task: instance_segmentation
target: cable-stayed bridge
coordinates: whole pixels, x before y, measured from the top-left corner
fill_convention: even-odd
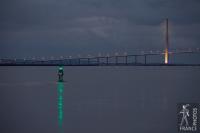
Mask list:
[[[23,59],[19,59],[13,58],[15,59],[7,58],[0,58],[0,66],[55,66],[59,65],[70,66],[120,66],[128,66],[132,65],[139,66],[137,65],[144,66],[161,66],[165,65],[172,66],[200,66],[200,62],[196,59],[200,59],[200,49],[198,48],[177,50],[179,49],[171,50],[169,48],[169,30],[168,19],[166,19],[165,22],[165,47],[164,51],[140,51],[139,53],[135,54],[126,54],[128,53],[120,54],[116,53],[113,55],[108,54],[104,55],[99,54],[98,56],[93,56],[89,55],[85,57],[74,57],[64,58],[62,57],[58,59],[51,58],[47,58],[35,59],[36,58],[29,59],[25,58]],[[177,56],[179,55],[183,55],[185,56],[181,58],[184,58],[182,62],[178,61],[183,59],[180,58],[175,60],[172,59]],[[193,58],[191,59],[190,57],[191,55],[195,55],[198,54],[197,56],[193,56]],[[153,61],[155,57],[159,58],[158,60],[154,61]],[[195,60],[194,63],[190,63],[190,60],[194,60]]]
[[[126,53],[122,54],[116,53],[113,55],[105,54],[107,55],[100,55],[100,54],[96,56],[89,55],[85,57],[71,57],[71,56],[67,58],[62,57],[58,59],[54,59],[50,58],[49,59],[45,58],[35,59],[37,58],[27,59],[26,58],[22,59],[0,58],[0,66],[56,66],[60,65],[67,66],[165,66],[163,65],[172,66],[200,66],[200,62],[190,63],[188,63],[187,58],[188,56],[195,55],[194,59],[195,57],[196,61],[199,56],[200,58],[200,50],[199,48],[195,48],[196,49],[175,50],[168,51],[169,58],[167,64],[165,61],[165,55],[166,55],[165,51],[142,51],[138,54],[128,54]],[[184,55],[184,62],[180,63],[178,63],[175,61],[171,62],[170,59],[173,57],[175,57],[179,55]],[[159,58],[159,60],[153,61],[151,61],[155,58]]]

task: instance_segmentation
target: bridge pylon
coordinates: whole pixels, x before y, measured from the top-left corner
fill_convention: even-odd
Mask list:
[[[165,21],[165,41],[166,41],[165,45],[164,58],[164,63],[167,64],[169,63],[169,32],[168,27],[169,29],[168,22],[168,17]]]

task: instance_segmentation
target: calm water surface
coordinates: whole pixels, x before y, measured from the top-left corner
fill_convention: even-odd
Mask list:
[[[173,133],[178,132],[177,127],[177,103],[184,102],[191,102],[200,103],[200,67],[132,67],[64,67],[64,117],[64,131],[67,133],[149,133]],[[57,67],[0,67],[0,133],[58,133],[57,89]]]

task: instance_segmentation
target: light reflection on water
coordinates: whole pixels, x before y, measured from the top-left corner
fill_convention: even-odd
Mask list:
[[[57,104],[58,106],[58,121],[60,132],[58,133],[63,133],[63,112],[64,114],[63,109],[63,100],[64,86],[63,82],[58,82],[57,90],[58,96],[58,100],[57,98],[58,102]]]
[[[64,67],[65,73],[63,87],[64,87],[63,98],[63,127],[65,132],[76,133],[84,132],[91,133],[108,133],[113,132],[117,133],[128,132],[147,133],[145,132],[160,133],[177,132],[177,127],[176,104],[180,102],[200,102],[199,94],[200,82],[200,67]],[[54,133],[59,131],[58,118],[58,93],[57,88],[59,85],[57,82],[57,67],[1,67],[0,70],[0,120],[1,130],[8,133],[18,132],[23,133],[41,133],[43,132]]]

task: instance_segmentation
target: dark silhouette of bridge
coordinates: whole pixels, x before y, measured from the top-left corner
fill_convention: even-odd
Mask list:
[[[165,56],[165,51],[149,51],[147,52],[142,52],[139,54],[126,54],[120,55],[116,53],[115,55],[109,55],[101,56],[103,55],[96,56],[78,57],[74,57],[55,59],[43,59],[45,58],[37,59],[4,59],[0,59],[0,66],[57,66],[61,65],[66,66],[166,66],[164,65],[171,66],[200,66],[200,63],[192,63],[194,64],[187,63],[186,58],[183,63],[175,63],[177,62],[170,63],[169,59],[169,63],[166,64],[164,60]],[[170,58],[170,56],[174,56],[182,54],[183,55],[187,57],[187,55],[196,54],[200,55],[200,48],[195,48],[197,49],[178,50],[170,51],[168,53]],[[151,62],[151,59],[156,56],[158,57],[162,57],[162,61]]]
[[[170,51],[169,48],[169,30],[168,19],[166,19],[165,22],[165,47],[164,51],[154,51],[140,52],[140,54],[126,54],[120,55],[116,53],[117,54],[110,56],[111,55],[100,56],[102,55],[96,56],[79,57],[71,58],[73,57],[62,59],[64,58],[56,59],[43,59],[45,58],[39,59],[10,59],[0,59],[0,66],[56,66],[60,65],[67,66],[121,66],[128,66],[133,65],[138,66],[161,66],[165,65],[172,66],[188,66],[186,65],[195,66],[200,66],[200,63],[196,62],[197,63],[187,63],[186,59],[187,57],[185,59],[183,63],[170,62],[170,56],[173,56],[182,54],[186,55],[193,54],[198,54],[200,53],[200,49],[198,48],[194,49],[180,50],[176,50]],[[153,56],[158,56],[163,58],[165,60],[154,62],[152,62]],[[141,60],[142,57],[142,62]]]

